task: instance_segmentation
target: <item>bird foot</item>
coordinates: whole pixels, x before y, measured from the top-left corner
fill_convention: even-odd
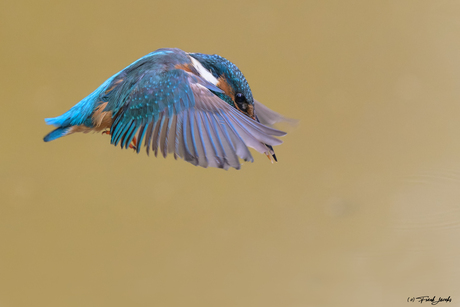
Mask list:
[[[137,149],[137,139],[138,138],[134,137],[131,144],[129,145],[129,149],[130,148],[136,151]],[[111,135],[111,131],[109,130],[106,130],[102,131],[103,136],[105,134]]]
[[[276,162],[277,162],[271,154],[267,153],[265,153],[265,154],[272,164]]]
[[[137,142],[137,138],[135,137],[134,137],[131,144],[130,143],[129,148],[134,149],[136,152],[137,148],[137,144],[138,146]]]

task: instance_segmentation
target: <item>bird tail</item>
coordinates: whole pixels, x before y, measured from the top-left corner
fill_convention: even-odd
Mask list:
[[[67,135],[70,131],[71,126],[67,126],[69,127],[60,127],[54,130],[49,133],[44,137],[44,141],[47,142],[54,140],[63,136]]]
[[[46,124],[51,125],[53,125],[59,127],[62,123],[64,120],[62,119],[63,115],[66,115],[66,113],[62,115],[57,117],[51,118],[45,118],[45,120]]]

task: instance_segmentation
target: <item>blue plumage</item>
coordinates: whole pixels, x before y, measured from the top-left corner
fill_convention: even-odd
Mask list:
[[[54,140],[63,136],[67,134],[70,127],[65,127],[63,128],[58,128],[54,130],[48,134],[44,137],[44,141],[47,142]]]
[[[248,161],[253,161],[247,146],[269,155],[274,155],[271,145],[282,144],[275,136],[281,136],[285,133],[259,123],[259,118],[274,121],[283,120],[282,116],[264,107],[258,111],[248,83],[236,65],[217,55],[208,55],[196,53],[189,54],[179,49],[160,49],[141,58],[111,77],[93,92],[61,116],[45,119],[46,123],[58,127],[44,138],[45,142],[76,132],[105,131],[111,135],[111,144],[134,148],[139,152],[144,139],[148,154],[151,148],[157,156],[158,150],[165,156],[170,153],[195,165],[217,167],[226,169],[230,167],[240,168],[238,157]]]

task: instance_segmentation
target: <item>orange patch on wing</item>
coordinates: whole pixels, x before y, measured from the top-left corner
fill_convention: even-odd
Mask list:
[[[120,79],[118,80],[114,83],[113,83],[111,87],[105,91],[105,95],[106,94],[113,90],[117,85],[121,83],[124,79]]]
[[[180,69],[185,71],[188,72],[192,73],[196,75],[198,75],[198,73],[193,65],[189,64],[176,64],[175,67],[176,69]]]
[[[229,84],[226,79],[224,75],[223,75],[218,78],[217,88],[218,87],[225,92],[225,94],[231,98],[234,103],[234,96],[235,94],[233,89]],[[236,106],[236,103],[233,104]]]
[[[100,104],[95,110],[92,116],[92,121],[94,126],[93,130],[98,131],[100,131],[111,127],[113,121],[112,118],[112,111],[103,111],[107,105],[108,101],[104,103]]]

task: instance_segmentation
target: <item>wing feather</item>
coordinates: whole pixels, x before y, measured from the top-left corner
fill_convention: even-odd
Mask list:
[[[165,116],[165,119],[161,130],[160,141],[160,150],[164,158],[166,158],[167,152],[167,150],[168,138],[167,138],[169,131],[171,123],[171,122],[170,118]]]
[[[185,148],[183,136],[183,114],[181,113],[175,117],[177,117],[176,129],[175,142],[175,155],[180,157],[180,158],[184,159],[185,153]]]
[[[120,142],[121,148],[125,147],[125,146],[128,136],[135,127],[136,125],[136,121],[132,119],[129,126],[127,125],[121,134],[121,140]]]
[[[139,131],[137,139],[137,145],[136,152],[139,153],[143,139],[145,135],[147,126],[146,123],[139,128]]]
[[[231,143],[229,143],[225,135],[226,132],[222,129],[220,117],[219,119],[216,113],[211,117],[211,122],[215,132],[216,132],[218,144],[219,144],[222,150],[223,154],[224,165],[224,169],[228,169],[229,165],[236,168],[239,168],[239,162],[234,151],[234,149]]]
[[[145,138],[145,142],[144,146],[146,147],[146,151],[149,156],[150,146],[150,144],[152,139],[152,135],[154,128],[154,123],[155,122],[151,121],[148,126],[146,130],[147,130],[146,136]]]
[[[192,127],[190,123],[188,114],[189,110],[184,110],[184,112],[182,112],[182,118],[183,122],[182,127],[183,131],[182,134],[182,138],[184,146],[184,157],[183,157],[186,161],[191,163],[196,166],[198,163],[196,157],[196,152],[194,151],[192,137],[192,133],[191,129]]]
[[[194,131],[194,143],[195,149],[197,153],[198,163],[200,166],[205,168],[209,166],[206,150],[207,138],[205,141],[204,137],[205,138],[198,113],[193,110],[195,109],[190,109],[190,113],[191,119],[189,120],[193,123]]]
[[[158,153],[159,141],[160,129],[162,126],[165,116],[162,114],[160,114],[160,118],[157,121],[155,125],[155,127],[152,134],[152,150],[154,153],[156,158]]]
[[[247,161],[253,162],[253,159],[251,154],[246,145],[246,143],[237,131],[238,130],[234,127],[238,124],[237,122],[233,122],[226,114],[221,113],[222,118],[226,121],[228,128],[228,133],[235,147],[237,155],[244,160]],[[253,142],[254,145],[259,145],[255,142]],[[248,141],[248,146],[250,146],[249,143]],[[254,137],[253,140],[255,140]]]
[[[130,145],[132,141],[135,136],[136,132],[138,128],[137,123],[135,120],[132,126],[128,131],[126,135],[125,141],[126,141],[124,146],[126,149]]]
[[[171,122],[169,131],[167,139],[168,139],[167,149],[167,153],[172,153],[174,154],[174,158],[177,159],[177,156],[175,152],[176,133],[177,123],[177,115],[173,115]]]
[[[211,141],[214,146],[215,154],[215,158],[219,168],[223,168],[225,164],[224,159],[225,154],[221,143],[218,137],[218,131],[216,131],[214,124],[213,126],[212,114],[208,113],[204,113],[204,116],[206,116],[206,122],[205,120],[207,130],[209,135],[211,139]]]

